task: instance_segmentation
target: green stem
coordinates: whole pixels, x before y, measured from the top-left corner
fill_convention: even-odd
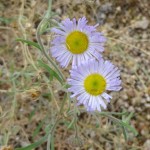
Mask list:
[[[106,115],[104,114],[109,115],[125,115],[129,113],[127,112],[120,112],[122,113],[118,112],[101,112],[98,114],[102,115]]]
[[[75,137],[78,138],[78,127],[77,123],[78,119],[77,113],[78,113],[76,101],[74,101],[74,107],[75,109],[74,114],[75,124],[74,122],[75,133]]]
[[[48,136],[47,141],[47,150],[50,150],[51,140],[52,135],[53,136],[55,129],[60,120],[60,118],[57,118],[55,123],[51,129],[51,130]]]
[[[51,12],[52,0],[48,0],[48,10],[46,14],[45,18],[49,19],[50,17]]]
[[[126,127],[127,128],[134,133],[135,136],[139,134],[138,133],[135,128],[134,128],[128,124],[110,115],[106,114],[101,114],[99,115],[105,116],[109,118],[113,121],[117,123],[119,124],[117,125],[120,125],[122,127]]]
[[[47,150],[50,150],[51,140],[52,135],[53,136],[55,129],[57,125],[61,119],[61,114],[62,116],[64,106],[67,96],[65,95],[61,105],[59,113],[57,118],[48,136],[47,145]]]
[[[47,20],[50,16],[51,10],[51,6],[52,0],[49,0],[48,2],[49,6],[48,4],[48,10],[45,16],[40,23],[37,28],[36,36],[38,43],[39,44],[44,55],[47,59],[53,66],[58,73],[60,75],[64,82],[65,82],[65,79],[62,73],[59,69],[55,63],[50,56],[49,58],[48,56],[42,42],[40,36],[40,30],[42,25],[46,20],[47,22]]]
[[[116,112],[100,112],[96,114],[101,115],[106,115],[104,114],[109,115],[125,115],[129,113],[127,112],[120,112],[122,113]],[[72,115],[74,112],[74,110],[69,111],[67,112],[68,116]],[[81,112],[86,112],[86,110],[82,108],[77,109]]]

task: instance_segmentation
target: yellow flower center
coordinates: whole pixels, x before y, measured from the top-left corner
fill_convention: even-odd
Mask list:
[[[73,31],[75,32],[72,32],[67,36],[66,41],[66,45],[68,50],[74,54],[80,54],[86,51],[88,47],[89,41],[87,35],[82,32],[78,31]]]
[[[105,91],[106,87],[106,81],[104,77],[99,74],[92,74],[88,76],[87,76],[85,80],[84,81],[84,87],[87,92],[92,95],[96,96],[101,94]]]

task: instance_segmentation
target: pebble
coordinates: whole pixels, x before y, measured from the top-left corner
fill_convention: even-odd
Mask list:
[[[111,144],[107,142],[105,145],[105,149],[108,150],[112,150],[112,145]]]
[[[101,11],[106,14],[112,12],[112,3],[107,2],[106,4],[105,2],[105,4],[101,6],[100,11]]]
[[[137,21],[133,24],[133,28],[138,29],[143,29],[143,30],[148,28],[150,22],[149,21],[146,17],[144,17],[141,19],[143,20]]]
[[[21,141],[21,146],[24,147],[30,144],[31,144],[31,143],[23,141]]]
[[[124,105],[126,108],[129,107],[129,104],[126,102],[125,101]]]
[[[144,150],[150,150],[150,139],[146,140],[146,141],[143,146],[144,146]]]
[[[147,120],[150,120],[150,114],[149,114],[146,116]]]
[[[145,107],[148,108],[150,108],[150,103],[145,103]]]
[[[141,101],[142,104],[145,104],[146,102],[146,100],[142,98]]]
[[[99,22],[99,24],[104,24],[105,20],[106,20],[107,14],[111,13],[113,11],[112,7],[112,3],[108,3],[110,2],[103,4],[99,9],[97,15]]]
[[[135,112],[135,110],[133,106],[130,106],[128,109],[128,111],[133,112]]]
[[[62,11],[59,7],[57,10],[56,8],[56,13],[61,14],[62,12]]]
[[[93,138],[96,136],[95,131],[91,131],[90,135],[92,139]]]

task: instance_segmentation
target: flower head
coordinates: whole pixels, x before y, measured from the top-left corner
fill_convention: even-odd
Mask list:
[[[73,20],[67,19],[61,22],[63,23],[59,24],[59,28],[53,28],[52,31],[53,32],[55,33],[55,36],[52,42],[51,41],[52,46],[50,50],[53,57],[59,62],[62,67],[67,67],[69,64],[72,59],[72,66],[79,65],[84,61],[88,60],[88,59],[93,57],[98,58],[102,55],[99,53],[104,51],[103,44],[106,40],[104,36],[100,32],[96,32],[96,29],[97,25],[93,26],[91,26],[87,25],[87,21],[85,17],[82,18],[81,17],[78,21],[74,18]]]
[[[106,102],[108,103],[112,97],[108,94],[107,95],[106,91],[119,91],[121,88],[120,72],[117,67],[115,67],[112,63],[108,61],[103,61],[105,60],[101,59],[98,61],[94,59],[90,59],[90,60],[83,63],[79,66],[73,68],[70,72],[71,72],[71,76],[69,80],[68,78],[68,81],[71,86],[69,89],[69,91],[73,93],[71,96],[71,97],[75,97],[76,96],[78,101],[78,105],[83,104],[89,112],[90,111],[94,111],[96,110],[101,111],[101,107],[104,107],[102,108],[106,109]]]

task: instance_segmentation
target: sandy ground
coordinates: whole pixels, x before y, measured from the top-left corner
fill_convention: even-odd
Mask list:
[[[54,140],[55,149],[62,150],[146,150],[150,150],[150,62],[150,13],[149,8],[150,4],[150,0],[127,0],[123,1],[119,0],[110,1],[104,0],[100,1],[96,0],[75,0],[71,1],[67,0],[59,1],[53,1],[52,10],[55,14],[54,19],[60,21],[68,17],[72,18],[86,16],[91,25],[99,23],[98,30],[104,33],[107,38],[107,42],[105,46],[104,58],[109,59],[120,68],[123,85],[123,89],[117,93],[112,93],[113,99],[108,106],[108,111],[118,112],[123,111],[134,112],[134,116],[130,123],[135,127],[139,134],[135,138],[129,131],[129,140],[125,142],[122,132],[119,127],[106,118],[99,116],[100,127],[96,127],[97,120],[91,115],[86,113],[81,113],[79,117],[78,126],[79,133],[81,140],[82,146],[78,148],[79,142],[74,142],[72,139],[74,132],[73,128],[67,129],[67,127],[71,121],[71,118],[65,118],[57,127]],[[46,126],[54,121],[56,117],[56,111],[64,96],[64,90],[56,80],[49,82],[49,74],[43,69],[38,66],[37,60],[41,59],[46,60],[38,49],[16,41],[17,37],[30,40],[36,42],[35,34],[38,25],[47,9],[47,0],[8,0],[10,1],[1,0],[0,3],[0,77],[0,146],[7,145],[11,145],[15,148],[25,146],[34,142],[44,136]],[[44,43],[48,50],[51,37],[49,31],[41,36]],[[35,150],[46,150],[46,142],[40,146]],[[68,69],[63,70],[65,76],[68,77]],[[52,95],[52,93],[56,96],[55,101]]]

